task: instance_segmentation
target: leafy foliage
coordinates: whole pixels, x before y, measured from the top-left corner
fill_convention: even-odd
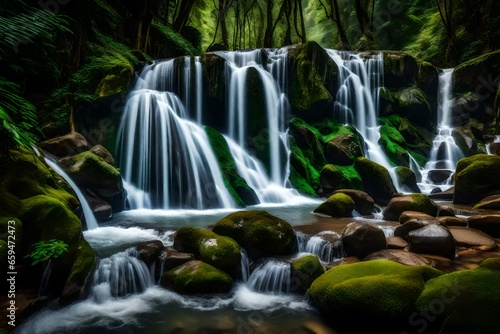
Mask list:
[[[64,253],[68,251],[68,244],[60,240],[55,239],[51,239],[47,241],[41,241],[36,243],[31,246],[35,247],[33,252],[25,256],[25,258],[32,258],[33,260],[32,265],[36,265],[37,263],[46,261],[53,258],[57,258]]]

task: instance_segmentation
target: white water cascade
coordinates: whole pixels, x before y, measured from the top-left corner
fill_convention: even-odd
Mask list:
[[[379,104],[379,91],[383,86],[383,53],[377,53],[371,56],[367,59],[363,60],[360,55],[350,52],[327,49],[326,50],[330,57],[337,65],[339,69],[339,89],[337,93],[336,102],[334,106],[334,113],[338,121],[354,125],[364,139],[368,147],[366,153],[366,157],[386,168],[389,172],[397,191],[403,193],[396,176],[395,169],[390,163],[386,155],[378,144],[380,136],[379,131],[379,125],[377,120]]]
[[[433,142],[433,146],[431,151],[430,158],[422,172],[422,183],[420,185],[424,193],[428,193],[437,187],[449,188],[451,185],[451,177],[455,170],[457,163],[464,155],[456,144],[452,135],[451,118],[451,102],[452,98],[451,94],[453,69],[445,69],[441,72],[439,77],[438,98],[438,133]],[[440,172],[437,176],[433,176],[435,170]]]
[[[173,93],[144,88],[146,80],[139,80],[137,86],[129,95],[118,133],[117,151],[124,180],[130,186],[127,190],[130,194],[139,189],[148,195],[135,196],[136,200],[133,208],[192,208],[196,209],[219,208],[229,208],[234,206],[232,198],[224,184],[218,164],[205,132],[200,126],[188,120],[183,105],[177,96]],[[156,75],[151,75],[147,68],[145,78],[153,78],[152,87],[157,85]],[[159,68],[163,71],[163,66]]]
[[[103,303],[112,298],[123,297],[132,294],[140,293],[144,291],[155,284],[153,276],[143,261],[138,258],[138,253],[135,248],[131,248],[125,251],[117,253],[108,258],[101,259],[97,268],[94,274],[91,290],[91,295],[97,303]]]
[[[46,163],[64,179],[65,179],[74,191],[78,198],[82,207],[82,209],[87,227],[88,230],[94,229],[99,227],[96,219],[91,208],[82,192],[76,184],[66,172],[62,168],[57,165],[57,163],[47,158],[44,158]]]
[[[345,257],[345,253],[340,235],[338,233],[330,231],[325,231],[315,235],[307,236],[296,232],[298,240],[300,238],[298,250],[299,253],[308,253],[317,255],[320,261],[325,262],[330,262]]]
[[[291,286],[291,269],[289,263],[273,259],[262,259],[257,263],[246,284],[251,290],[261,292],[277,293],[290,292]]]

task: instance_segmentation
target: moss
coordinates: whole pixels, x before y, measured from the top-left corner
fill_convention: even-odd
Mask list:
[[[76,245],[80,239],[82,226],[78,218],[64,203],[57,199],[44,195],[39,195],[22,200],[23,208],[19,216],[23,222],[25,240],[27,244],[32,244],[36,242],[44,240],[57,239],[64,241],[69,245]]]
[[[234,158],[231,154],[227,143],[222,135],[216,130],[205,125],[205,131],[208,137],[211,146],[218,161],[220,169],[222,173],[224,182],[226,186],[233,198],[236,204],[240,206],[251,205],[258,203],[258,199],[253,189],[249,187],[246,181],[239,175]]]
[[[381,108],[384,115],[395,114],[408,118],[414,124],[430,129],[432,117],[430,104],[425,94],[421,89],[414,85],[411,85],[403,88],[393,89],[388,89],[386,88],[382,90],[380,95],[381,101]]]
[[[158,19],[154,19],[151,26],[153,33],[157,35],[156,37],[158,41],[163,41],[160,47],[165,48],[164,52],[167,54],[173,54],[195,56],[200,54],[200,50],[193,45],[190,41],[174,30],[172,28],[170,25],[166,25]]]
[[[335,131],[323,137],[323,141],[326,147],[326,156],[327,162],[342,165],[349,165],[358,157],[363,156],[364,148],[364,140],[354,127],[350,126],[341,126]]]
[[[351,197],[342,193],[336,193],[331,196],[325,201],[316,208],[312,212],[324,214],[334,217],[348,217],[352,216],[352,212],[355,208],[355,204]]]
[[[389,88],[400,87],[412,83],[415,79],[417,75],[417,64],[414,58],[408,54],[403,52],[395,51],[387,51],[383,53],[384,61],[384,85]]]
[[[219,235],[211,231],[185,226],[178,230],[174,239],[174,248],[179,251],[193,253],[195,257],[207,263],[233,274],[240,265],[241,259],[241,254],[239,245],[234,240],[229,237]]]
[[[204,262],[193,260],[166,272],[162,276],[160,282],[162,286],[183,294],[198,294],[227,293],[231,288],[232,284],[232,280],[230,276],[224,272]]]
[[[318,197],[318,195],[307,180],[303,178],[295,168],[296,167],[292,166],[290,171],[289,180],[293,188],[297,190],[300,194],[316,198]]]
[[[422,212],[432,216],[436,218],[438,211],[438,207],[427,195],[423,194],[411,194],[407,195],[395,197],[389,202],[384,210],[383,215],[385,220],[389,220],[398,221],[401,214],[405,211],[413,211]]]
[[[417,178],[415,174],[410,168],[403,166],[398,166],[395,170],[397,179],[400,186],[404,188],[408,191],[416,193],[420,193],[420,190],[417,184]]]
[[[380,128],[380,137],[378,143],[382,148],[385,152],[389,158],[392,166],[398,166],[403,165],[408,166],[409,162],[409,158],[408,153],[405,148],[406,147],[406,143],[403,137],[396,128],[387,125],[382,125]]]
[[[361,177],[364,185],[364,191],[368,193],[376,202],[382,205],[386,205],[390,200],[396,191],[389,173],[386,168],[364,157],[360,157],[355,160],[354,167]]]
[[[294,63],[294,71],[296,74],[296,78],[292,79],[290,83],[290,104],[293,110],[300,113],[308,110],[316,104],[320,102],[332,102],[332,96],[323,83],[322,76],[318,71],[319,67],[315,58],[316,53],[321,49],[316,42],[308,42],[303,45],[299,53],[296,57]]]
[[[321,140],[322,136],[319,131],[300,118],[296,117],[291,120],[289,130],[291,135],[294,139],[296,145],[300,148],[304,155],[310,162],[313,167],[317,170],[321,169],[325,163],[324,149]]]
[[[433,268],[426,266],[411,267],[387,260],[374,260],[339,266],[329,270],[313,282],[309,291],[312,298],[326,315],[335,318],[335,322],[341,327],[349,326],[351,332],[368,323],[375,328],[382,328],[387,329],[393,326],[397,328],[406,321],[408,316],[414,308],[414,304],[422,291],[427,280],[439,276],[441,272]],[[359,324],[359,318],[363,318],[363,323]]]
[[[311,254],[302,257],[296,260],[291,263],[292,279],[297,281],[300,286],[303,290],[308,290],[314,280],[321,276],[325,272],[324,268],[320,262],[318,256]]]
[[[300,191],[300,189],[308,193],[315,197],[317,196],[316,192],[320,189],[320,175],[317,170],[313,167],[308,158],[305,157],[302,151],[296,144],[295,140],[292,137],[290,140],[290,147],[291,153],[290,157],[291,171],[290,180],[293,185],[298,185],[297,189]]]
[[[451,273],[438,277],[427,282],[424,290],[417,301],[417,306],[421,314],[427,312],[436,318],[434,330],[444,333],[493,333],[500,332],[500,325],[497,320],[500,312],[500,286],[498,282],[500,275],[498,271],[498,258],[485,261],[477,268],[469,270],[464,270]]]
[[[94,251],[85,239],[81,239],[74,249],[74,260],[71,269],[67,278],[61,299],[61,303],[65,304],[80,297],[80,292],[85,286],[90,274],[91,274],[95,263],[95,255]]]
[[[455,176],[455,189],[453,202],[457,204],[469,204],[476,203],[483,198],[496,192],[500,187],[500,173],[497,172],[500,168],[500,157],[498,156],[483,154],[478,154],[473,156],[464,158],[458,161]],[[487,179],[484,175],[488,175]]]
[[[13,217],[0,216],[0,240],[4,240],[7,241],[9,235],[15,236],[15,242],[21,244],[23,233],[23,226],[22,222],[19,218]],[[13,221],[15,223],[8,223]],[[9,230],[9,225],[11,227]]]
[[[233,213],[219,220],[214,226],[213,231],[218,234],[228,236],[238,242],[247,252],[250,257],[255,260],[264,256],[283,255],[292,254],[296,247],[296,243],[295,232],[289,223],[262,210],[252,210],[248,211],[241,211]]]
[[[352,189],[363,190],[364,188],[363,182],[360,175],[356,169],[354,165],[347,166],[333,165],[336,169],[340,171],[344,179],[341,182],[339,188],[342,189]]]
[[[328,164],[323,167],[320,173],[321,177],[321,184],[323,189],[327,188],[333,191],[341,188],[341,184],[346,180],[343,175],[334,165]]]
[[[500,50],[498,50],[493,52],[487,53],[467,61],[454,68],[452,83],[454,92],[472,92],[477,91],[478,87],[485,87],[485,78],[491,75],[493,80],[499,80],[497,78],[500,74]],[[487,98],[494,98],[494,94],[490,94]]]

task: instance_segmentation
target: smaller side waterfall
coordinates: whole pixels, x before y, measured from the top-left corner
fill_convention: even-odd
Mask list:
[[[256,265],[247,282],[247,286],[253,291],[274,293],[286,293],[291,291],[291,269],[289,263],[273,259],[261,259]]]
[[[438,98],[438,133],[433,141],[433,146],[431,151],[430,158],[422,172],[422,183],[419,185],[424,193],[428,193],[438,186],[445,186],[447,189],[451,184],[451,177],[455,170],[457,162],[464,156],[460,149],[456,144],[452,135],[451,119],[452,79],[453,69],[449,68],[442,71],[439,77]]]
[[[250,262],[246,252],[242,247],[241,250],[241,278],[243,282],[247,282],[249,277],[250,271]]]
[[[113,256],[101,260],[97,269],[94,274],[91,291],[91,295],[97,303],[101,303],[113,298],[121,297],[142,292],[147,288],[154,285],[154,277],[143,261],[138,258],[138,253],[135,248],[131,248],[125,251],[113,255]]]
[[[96,219],[91,208],[90,207],[85,197],[79,188],[76,184],[62,168],[57,165],[57,163],[45,157],[45,162],[64,179],[65,179],[75,192],[81,204],[87,227],[88,230],[97,228],[99,227]]]
[[[345,257],[345,253],[340,235],[335,232],[326,231],[310,236],[308,236],[301,234],[301,236],[297,236],[300,241],[298,244],[299,245],[298,249],[299,253],[309,253],[317,255],[320,261],[325,262],[332,262],[335,260]]]

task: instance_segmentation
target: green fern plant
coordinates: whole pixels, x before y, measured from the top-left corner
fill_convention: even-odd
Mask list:
[[[68,251],[68,244],[60,240],[54,239],[50,239],[52,240],[38,242],[32,245],[34,247],[34,251],[24,257],[25,258],[32,258],[33,260],[32,264],[33,266],[40,262],[43,262],[48,260],[57,258],[64,253]]]

